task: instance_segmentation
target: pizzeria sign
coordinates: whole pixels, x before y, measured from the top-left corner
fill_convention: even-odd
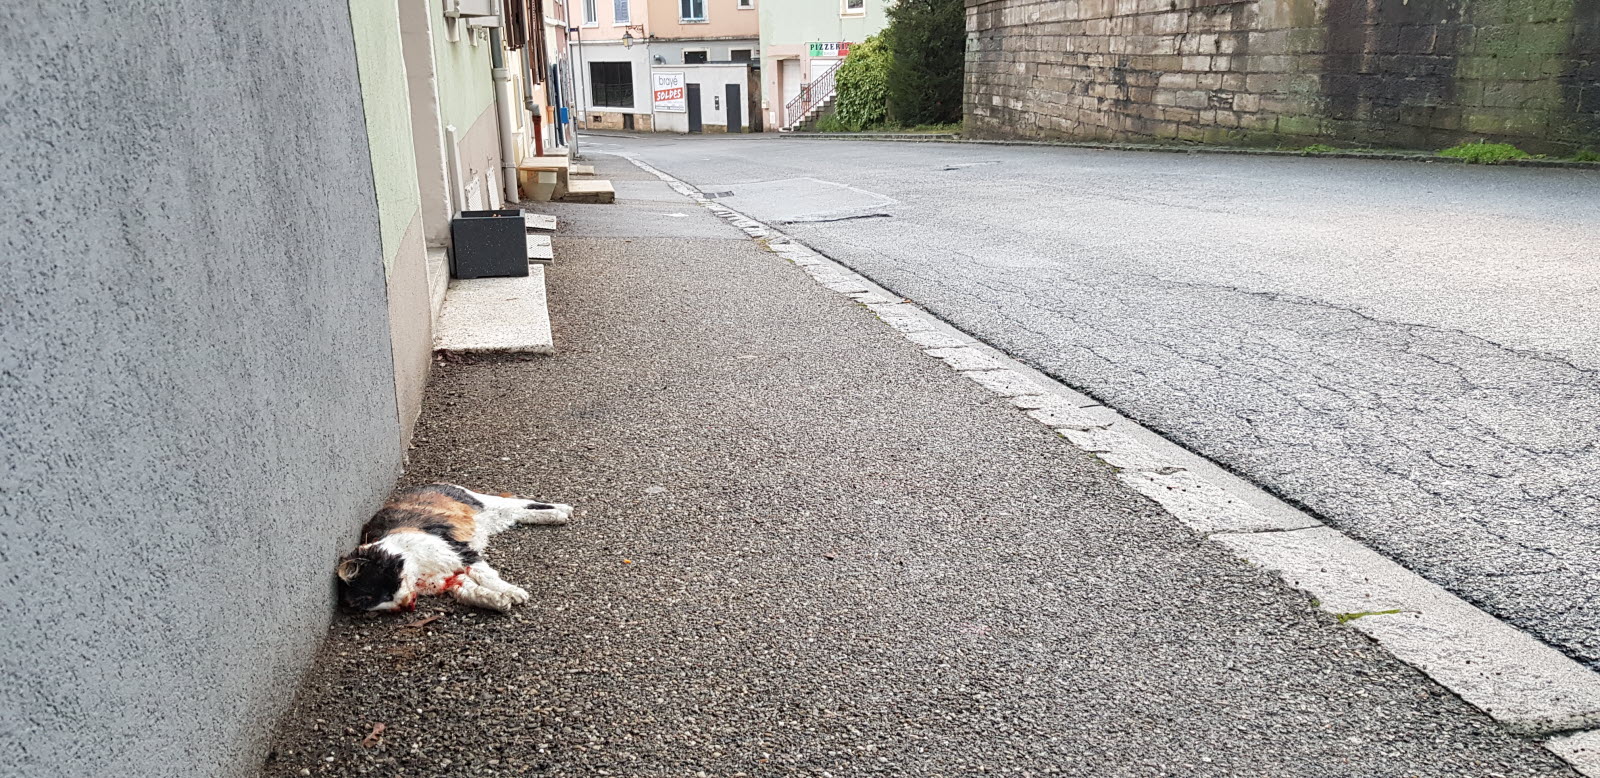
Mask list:
[[[852,44],[848,40],[839,42],[810,42],[809,47],[809,56],[815,58],[830,58],[834,57],[841,58],[847,57]]]

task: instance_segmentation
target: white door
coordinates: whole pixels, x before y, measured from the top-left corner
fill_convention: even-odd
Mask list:
[[[799,95],[802,82],[800,61],[795,59],[780,60],[781,64],[780,75],[780,87],[785,113],[783,117],[783,126],[787,127],[795,117],[787,117],[787,105]]]

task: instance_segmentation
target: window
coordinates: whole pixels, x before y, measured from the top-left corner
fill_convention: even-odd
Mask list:
[[[738,0],[737,7],[740,9],[754,9],[754,0]]]
[[[683,60],[684,64],[704,64],[708,62],[708,52],[704,50],[685,50],[683,53]]]
[[[842,0],[842,6],[841,15],[864,15],[865,9],[865,0]]]
[[[613,108],[633,108],[633,85],[632,62],[590,62],[590,80],[592,92],[592,105]]]
[[[613,9],[614,13],[613,26],[627,25],[631,19],[630,15],[629,0],[613,0]]]
[[[701,22],[706,21],[705,0],[680,0],[680,17],[681,21],[690,21]],[[846,3],[851,0],[845,0]]]
[[[730,61],[737,62],[748,62],[752,61],[752,49],[730,49]]]
[[[598,24],[597,0],[583,0],[584,25],[594,25]]]

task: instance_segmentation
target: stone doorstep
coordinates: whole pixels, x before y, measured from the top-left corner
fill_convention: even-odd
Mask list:
[[[615,199],[615,191],[610,181],[602,179],[580,179],[569,181],[566,193],[557,199],[565,202],[588,203],[613,203]]]
[[[567,190],[570,176],[571,163],[564,150],[560,153],[525,157],[517,166],[519,184],[527,199],[542,201],[560,200]]]
[[[561,177],[555,170],[534,170],[518,169],[518,180],[519,188],[523,200],[530,201],[546,202],[558,199],[566,191]]]
[[[450,353],[523,353],[548,354],[554,351],[546,294],[544,265],[531,263],[527,277],[459,279],[450,282],[435,330],[434,351]]]
[[[550,235],[528,235],[526,239],[527,257],[530,263],[550,264],[553,260],[553,250]]]

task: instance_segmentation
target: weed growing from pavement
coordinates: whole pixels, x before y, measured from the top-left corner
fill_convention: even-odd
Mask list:
[[[1350,613],[1340,613],[1335,615],[1340,624],[1344,624],[1363,617],[1379,615],[1391,615],[1403,612],[1398,609],[1393,609],[1389,610],[1356,612]]]
[[[1573,162],[1600,162],[1600,151],[1596,151],[1587,149],[1583,149],[1574,153],[1570,158]]]
[[[1487,143],[1480,141],[1460,144],[1456,146],[1439,151],[1437,155],[1460,159],[1472,164],[1497,164],[1509,160],[1530,158],[1529,154],[1510,144],[1502,143]]]
[[[1338,148],[1324,144],[1313,144],[1303,147],[1300,151],[1310,154],[1317,154],[1341,151]]]

